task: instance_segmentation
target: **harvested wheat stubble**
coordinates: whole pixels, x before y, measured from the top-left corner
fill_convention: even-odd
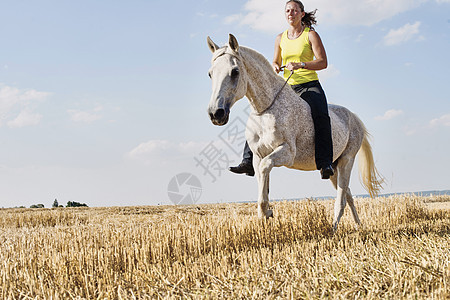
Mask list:
[[[255,203],[183,206],[32,209],[0,209],[0,299],[128,298],[300,298],[425,298],[446,299],[450,298],[450,210],[446,209],[450,197],[431,198],[404,195],[372,199],[356,199],[357,208],[364,226],[355,230],[349,211],[345,214],[337,233],[333,235],[331,229],[332,201],[286,201],[273,203],[275,217],[267,221],[259,220],[255,215]]]

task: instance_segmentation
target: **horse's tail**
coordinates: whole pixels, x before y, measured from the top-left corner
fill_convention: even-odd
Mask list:
[[[370,135],[362,121],[357,117],[357,119],[361,125],[364,132],[363,140],[360,148],[358,154],[358,162],[360,178],[363,186],[367,191],[372,198],[378,195],[380,190],[382,189],[382,185],[385,181],[376,168],[373,157],[372,148],[369,141]]]

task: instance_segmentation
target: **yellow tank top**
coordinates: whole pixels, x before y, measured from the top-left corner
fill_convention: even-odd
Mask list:
[[[285,65],[290,62],[306,62],[314,60],[314,55],[311,44],[309,42],[309,34],[310,28],[305,26],[304,32],[295,40],[290,40],[287,35],[288,30],[284,31],[281,38],[280,44],[282,61],[284,66]],[[318,74],[313,70],[301,69],[301,68],[294,71],[294,73],[289,80],[288,84],[292,85],[301,84],[312,81],[318,80]],[[290,76],[290,71],[284,68],[284,78],[286,79]]]

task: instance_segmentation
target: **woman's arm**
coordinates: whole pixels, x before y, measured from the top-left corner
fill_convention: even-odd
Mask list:
[[[290,70],[295,70],[301,68],[304,63],[304,69],[315,70],[321,70],[327,68],[328,62],[327,64],[327,59],[326,52],[320,37],[316,31],[309,31],[309,39],[315,58],[313,61],[297,63],[287,63],[286,68]]]
[[[311,44],[314,55],[316,59],[310,62],[305,62],[305,69],[314,70],[321,70],[327,68],[328,63],[327,62],[327,56],[322,42],[320,37],[316,31],[310,31],[309,34],[309,40]]]
[[[275,45],[273,62],[272,63],[273,68],[276,73],[279,73],[281,70],[282,61],[280,44],[281,42],[282,33],[280,33],[276,38]]]

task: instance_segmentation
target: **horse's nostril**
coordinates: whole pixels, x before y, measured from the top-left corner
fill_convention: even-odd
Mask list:
[[[223,118],[225,114],[225,110],[223,109],[218,109],[214,114],[214,118],[217,119],[221,119]]]

